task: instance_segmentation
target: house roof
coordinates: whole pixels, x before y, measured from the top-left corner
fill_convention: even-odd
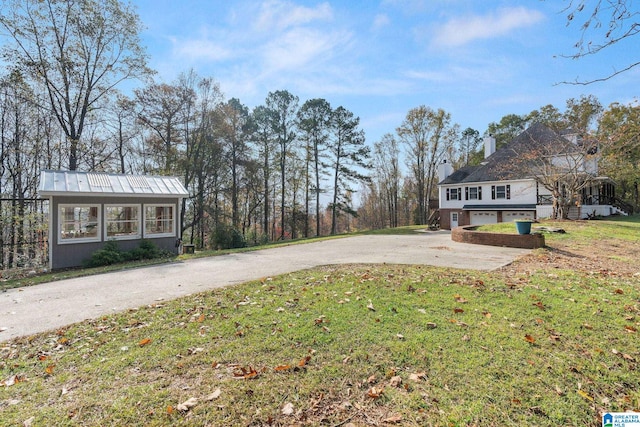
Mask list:
[[[39,192],[40,196],[65,195],[83,195],[134,196],[138,197],[165,196],[183,197],[188,196],[188,192],[178,177],[164,176],[130,175],[88,172],[43,170],[41,174]]]
[[[439,185],[495,181],[525,179],[529,178],[525,168],[513,167],[519,163],[523,164],[520,158],[523,153],[537,152],[551,155],[573,150],[574,144],[543,124],[536,123],[520,134],[505,146],[499,149],[487,158],[478,166],[462,168],[443,180]]]

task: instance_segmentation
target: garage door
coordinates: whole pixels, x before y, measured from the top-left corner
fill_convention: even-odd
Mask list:
[[[497,212],[493,211],[486,211],[488,212],[480,211],[475,212],[471,212],[471,215],[470,219],[471,225],[477,225],[492,224],[497,223]]]
[[[535,219],[535,211],[503,211],[503,222],[510,222],[521,219]]]

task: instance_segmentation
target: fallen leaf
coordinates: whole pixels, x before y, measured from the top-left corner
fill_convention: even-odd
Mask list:
[[[554,342],[559,341],[560,337],[559,335],[555,335],[553,334],[549,336],[549,339]]]
[[[545,309],[546,311],[546,308],[542,302],[538,301],[538,302],[531,304],[533,305],[544,311]]]
[[[378,387],[373,386],[368,390],[367,395],[369,397],[373,399],[377,399],[377,398],[381,397],[384,391],[384,386]]]
[[[427,376],[426,372],[416,372],[418,373],[413,373],[409,375],[409,378],[411,381],[418,382],[425,380],[426,380]]]
[[[184,412],[188,411],[198,403],[198,399],[194,397],[192,397],[186,401],[178,405],[177,405],[176,409],[182,412]]]
[[[35,421],[35,417],[30,417],[30,418],[24,421],[23,423],[23,427],[30,427],[32,426],[34,421]]]
[[[614,293],[619,294],[624,294],[624,291],[621,289],[616,289],[614,292]]]
[[[584,325],[583,323],[583,328],[590,330],[594,329],[593,328],[592,326],[586,323]]]
[[[368,309],[372,311],[376,311],[371,301],[369,301],[369,304],[367,306]]]
[[[625,360],[634,361],[635,361],[635,357],[634,359],[631,355],[623,353],[622,356]]]
[[[197,322],[200,323],[204,322],[205,318],[205,316],[206,315],[202,314],[197,318]]]
[[[629,332],[630,332],[634,333],[638,331],[637,330],[635,327],[627,325],[625,325],[625,329]]]
[[[294,412],[294,408],[292,403],[288,402],[286,402],[281,411],[282,414],[285,415],[292,415]]]
[[[402,383],[402,378],[399,376],[394,376],[390,379],[389,384],[392,387],[400,387]]]
[[[453,309],[454,313],[458,314],[456,313],[463,313],[464,311],[463,309],[459,308],[455,308]]]
[[[559,396],[563,396],[564,394],[563,390],[557,385],[555,385],[555,391]]]
[[[489,312],[483,312],[483,315],[487,318],[491,318],[492,316],[493,315]]]
[[[375,374],[373,375],[371,375],[367,380],[367,381],[369,384],[373,384],[377,382],[377,378]]]
[[[169,405],[168,407],[167,405],[167,414],[171,415],[174,411],[174,410],[173,406]]]
[[[577,390],[578,394],[584,398],[590,401],[591,401],[595,400],[589,394],[582,390]]]
[[[153,341],[149,338],[146,338],[142,340],[137,344],[141,347],[143,347],[151,343]]]
[[[0,387],[9,387],[14,385],[20,382],[21,380],[19,376],[18,375],[14,375],[4,380],[0,381]]]
[[[404,335],[403,335],[399,333],[395,335],[397,336],[396,337],[401,340],[404,340],[405,339]]]
[[[280,365],[278,366],[277,366],[273,369],[277,372],[280,372],[290,370],[292,366],[290,365]]]
[[[208,396],[206,397],[206,401],[211,401],[215,400],[220,397],[221,393],[222,393],[220,388],[217,388],[215,391]]]
[[[531,344],[535,343],[535,338],[534,338],[530,335],[526,334],[528,335],[525,335],[525,340]]]
[[[55,369],[55,365],[52,364],[52,365],[47,366],[45,369],[45,373],[48,375],[53,375],[54,369]]]
[[[306,366],[306,364],[310,361],[311,357],[312,356],[307,356],[305,357],[299,361],[298,366],[298,367],[302,367]]]
[[[246,379],[252,379],[258,377],[258,372],[251,366],[247,368],[242,367],[241,366],[239,371],[235,371],[233,374],[235,378]]]
[[[402,422],[402,415],[393,415],[383,420],[383,424],[384,423],[394,424]]]
[[[466,303],[469,301],[467,300],[461,296],[457,294],[453,296],[455,297],[454,298],[457,302],[462,303]]]

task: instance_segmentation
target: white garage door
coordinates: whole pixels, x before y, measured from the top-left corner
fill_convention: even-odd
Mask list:
[[[527,219],[534,219],[535,215],[535,211],[503,211],[503,222],[511,222],[516,220]]]
[[[493,211],[479,211],[475,212],[471,212],[471,217],[470,219],[471,225],[477,225],[492,224],[497,223],[497,212]]]

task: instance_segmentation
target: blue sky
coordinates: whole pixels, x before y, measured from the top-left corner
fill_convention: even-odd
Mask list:
[[[171,82],[182,72],[193,68],[201,77],[212,77],[219,82],[226,98],[235,97],[251,108],[262,104],[270,91],[285,89],[300,97],[301,103],[310,98],[325,98],[334,107],[343,106],[359,116],[368,141],[372,142],[399,126],[409,109],[422,105],[449,112],[462,129],[471,127],[483,133],[490,122],[497,122],[506,114],[524,114],[550,103],[563,111],[566,99],[592,93],[606,106],[613,102],[630,103],[636,99],[640,70],[632,70],[605,82],[586,86],[566,85],[558,82],[602,77],[640,57],[640,43],[629,41],[590,58],[575,60],[561,57],[575,52],[573,47],[580,37],[579,23],[567,27],[566,13],[561,10],[569,3],[559,0],[341,0],[319,1],[285,0],[180,0],[132,0],[146,28],[141,37],[159,81]]]

